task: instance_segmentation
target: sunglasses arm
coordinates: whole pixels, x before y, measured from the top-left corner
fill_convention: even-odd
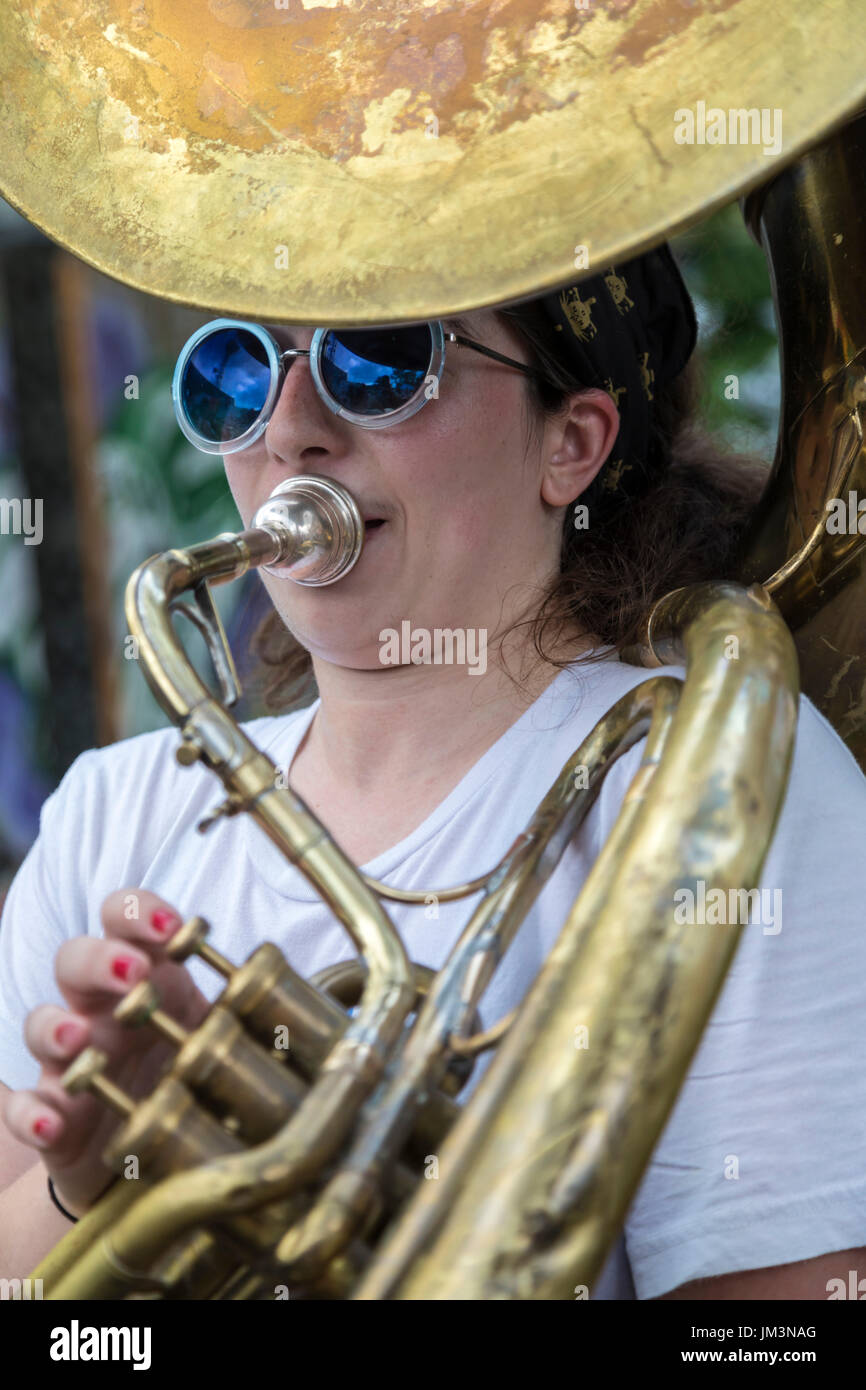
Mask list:
[[[484,355],[507,365],[513,366],[527,375],[535,377],[541,380],[546,380],[543,374],[526,365],[461,335],[446,331],[444,335],[447,342],[453,342],[459,346],[468,347]]]

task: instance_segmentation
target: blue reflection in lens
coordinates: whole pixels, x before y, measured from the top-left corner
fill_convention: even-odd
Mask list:
[[[408,401],[424,382],[431,360],[431,334],[426,324],[388,329],[332,330],[326,335],[320,366],[323,380],[340,405],[356,414],[373,416],[397,409]]]
[[[200,342],[191,354],[184,369],[180,388],[183,407],[192,426],[204,438],[212,442],[226,442],[240,438],[256,421],[266,402],[271,380],[271,369],[265,346],[255,334],[242,329],[230,328],[215,331]]]

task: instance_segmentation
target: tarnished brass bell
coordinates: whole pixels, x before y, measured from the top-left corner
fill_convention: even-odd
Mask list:
[[[161,298],[255,320],[345,326],[432,318],[541,293],[650,245],[771,176],[855,108],[864,90],[859,0],[775,6],[769,20],[765,1],[548,0],[431,4],[429,0],[357,5],[321,0],[213,0],[207,5],[154,0],[48,0],[0,6],[0,128],[4,132],[0,190],[25,216],[62,245],[106,273]],[[700,140],[700,108],[780,113],[780,143]],[[696,116],[695,143],[678,143],[678,111]]]

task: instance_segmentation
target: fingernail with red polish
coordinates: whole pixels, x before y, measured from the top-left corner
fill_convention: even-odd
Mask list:
[[[58,1025],[54,1032],[54,1039],[57,1045],[65,1051],[74,1047],[80,1036],[80,1029],[78,1024],[71,1022],[65,1022]]]
[[[166,909],[155,909],[150,918],[151,924],[156,931],[162,934],[166,934],[172,928],[180,924],[180,917],[175,913]]]
[[[50,1139],[53,1126],[51,1120],[46,1117],[41,1117],[32,1124],[32,1131],[35,1136],[47,1144]]]
[[[113,961],[111,969],[114,976],[124,982],[128,981],[137,968],[139,963],[132,957],[119,956]]]

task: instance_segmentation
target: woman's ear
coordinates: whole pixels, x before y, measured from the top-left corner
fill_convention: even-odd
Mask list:
[[[573,394],[568,400],[559,415],[546,423],[543,450],[542,498],[552,506],[562,507],[577,499],[590,485],[609,456],[620,428],[620,416],[610,395],[597,387]]]

